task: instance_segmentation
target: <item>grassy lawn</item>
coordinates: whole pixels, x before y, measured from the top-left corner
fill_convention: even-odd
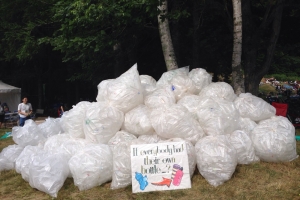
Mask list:
[[[73,182],[72,178],[67,179],[58,194],[58,199],[116,199],[135,199],[146,200],[151,199],[166,200],[197,199],[300,199],[300,157],[292,162],[278,163],[269,163],[263,162],[247,165],[238,165],[231,179],[220,186],[216,187],[211,186],[199,173],[197,169],[192,179],[192,189],[142,193],[133,194],[131,190],[131,186],[122,189],[110,190],[110,182],[86,191],[79,191]],[[0,172],[0,195],[2,200],[21,199],[52,199],[52,197],[44,193],[30,187],[29,183],[22,179],[21,175],[14,170]],[[7,146],[14,143],[11,137],[0,141],[0,151]],[[4,135],[6,131],[11,131],[11,129],[0,129],[0,136]],[[297,153],[300,154],[300,141],[297,141]],[[300,135],[300,129],[296,129],[297,135]]]
[[[273,92],[275,94],[277,93],[275,87],[271,86],[273,85],[267,84],[263,84],[259,86],[259,92],[263,93],[265,95],[270,94],[268,93]]]

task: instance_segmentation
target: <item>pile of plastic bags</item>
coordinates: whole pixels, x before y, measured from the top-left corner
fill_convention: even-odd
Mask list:
[[[248,164],[261,161],[274,162],[290,161],[297,158],[294,126],[284,117],[275,116],[275,108],[263,100],[249,93],[244,93],[237,96],[230,85],[224,82],[213,83],[211,75],[201,68],[189,71],[188,66],[163,73],[158,81],[147,75],[139,75],[136,64],[118,78],[102,81],[98,86],[98,95],[95,102],[80,102],[74,106],[59,119],[48,118],[44,123],[37,125],[33,120],[27,120],[23,127],[13,127],[12,136],[15,143],[3,149],[0,155],[0,171],[15,169],[30,186],[55,197],[67,178],[72,177],[76,186],[81,190],[86,190],[111,181],[111,189],[123,188],[131,184],[130,145],[185,141],[186,143],[191,178],[196,167],[204,178],[213,186],[217,186],[230,179],[238,164]]]

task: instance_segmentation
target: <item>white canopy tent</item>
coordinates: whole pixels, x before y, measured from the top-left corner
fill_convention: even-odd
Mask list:
[[[2,104],[5,103],[9,106],[10,111],[16,111],[18,107],[18,105],[21,101],[21,88],[18,88],[7,84],[0,81],[0,100]]]

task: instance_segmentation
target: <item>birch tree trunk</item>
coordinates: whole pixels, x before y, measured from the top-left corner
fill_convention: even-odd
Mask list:
[[[233,88],[236,94],[238,95],[245,92],[244,80],[243,73],[241,65],[242,47],[242,17],[241,0],[232,0],[233,8],[233,22],[234,26],[233,27],[233,44],[232,65],[232,78]]]
[[[168,12],[167,4],[167,0],[163,0],[161,1],[159,0],[159,4],[158,9],[160,10],[160,14],[158,16],[158,23],[160,36],[162,48],[166,65],[168,71],[170,70],[177,69],[178,67],[176,60],[176,59],[173,46],[171,37],[170,32],[169,24],[168,20],[165,16]]]

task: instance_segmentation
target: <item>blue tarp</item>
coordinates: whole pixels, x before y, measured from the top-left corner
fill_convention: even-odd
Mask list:
[[[293,89],[293,86],[287,85],[289,84],[284,84],[283,87],[287,89]]]

